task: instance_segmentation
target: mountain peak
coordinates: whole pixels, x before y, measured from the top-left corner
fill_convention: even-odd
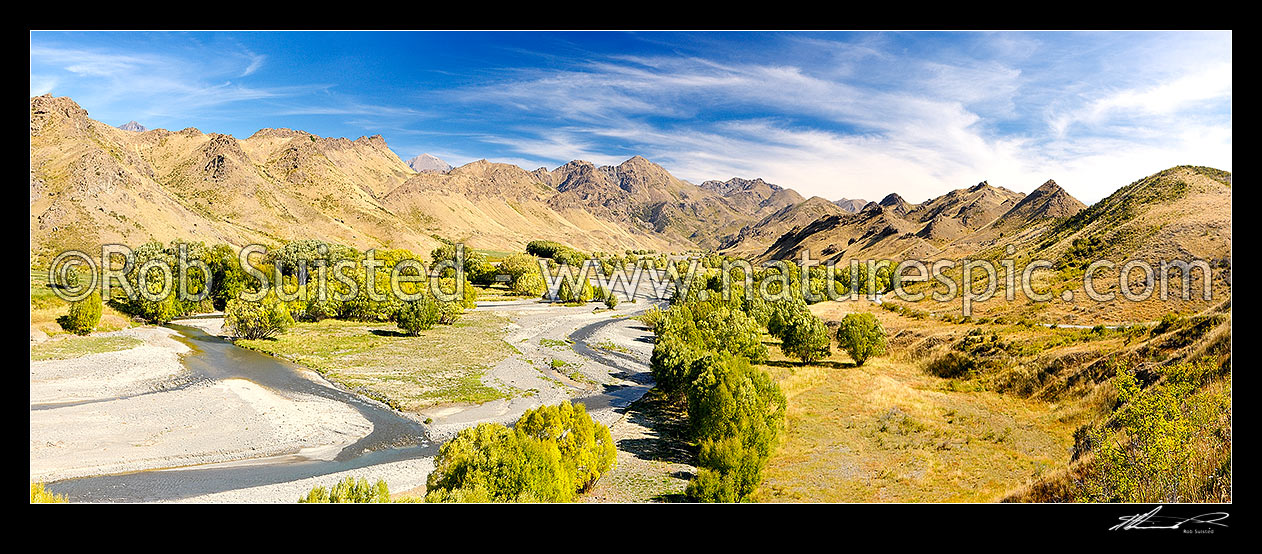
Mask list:
[[[847,212],[853,213],[857,213],[863,210],[864,208],[869,202],[862,199],[853,199],[841,198],[833,202],[833,203]]]
[[[149,130],[145,127],[134,120],[122,125],[117,126],[117,128],[122,130],[136,132],[143,132]]]
[[[615,168],[619,172],[627,172],[639,170],[644,171],[650,171],[663,173],[667,173],[663,167],[655,163],[640,155],[635,155],[621,163]]]
[[[765,181],[761,178],[747,179],[738,177],[734,177],[726,181],[708,180],[701,183],[700,188],[723,195],[738,191],[754,191],[760,189],[767,189],[773,192],[784,190],[779,186]]]
[[[1076,214],[1087,207],[1072,196],[1054,181],[1050,179],[1025,197],[1010,210],[1001,217],[1001,221],[1019,221],[1025,223],[1037,220],[1052,218],[1065,218]]]
[[[1044,183],[1033,192],[1030,194],[1041,193],[1045,193],[1043,194],[1064,190],[1053,180],[1050,179]]]
[[[906,205],[906,201],[897,193],[890,193],[879,202],[880,206],[890,207],[902,205]]]
[[[420,172],[430,172],[445,173],[452,170],[452,166],[441,159],[428,153],[423,153],[404,162],[415,171]]]

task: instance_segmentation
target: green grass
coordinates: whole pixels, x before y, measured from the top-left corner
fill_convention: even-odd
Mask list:
[[[65,334],[56,322],[56,318],[68,313],[69,303],[57,296],[48,284],[48,274],[46,269],[30,269],[30,323],[33,329],[38,329],[50,336]],[[96,330],[102,332],[120,330],[135,326],[135,322],[107,305],[103,309],[102,318]]]
[[[496,284],[487,286],[473,285],[477,292],[477,301],[484,301],[521,300],[534,297],[532,295],[521,295],[513,293],[513,291],[503,284]]]
[[[92,354],[125,350],[140,346],[144,342],[133,337],[118,336],[100,337],[87,336],[82,338],[76,336],[58,340],[49,341],[32,345],[30,349],[30,361],[58,360],[76,358]]]
[[[502,316],[489,312],[474,311],[467,314],[454,325],[439,325],[417,337],[404,336],[391,324],[327,320],[317,323],[300,323],[273,340],[238,340],[238,345],[285,358],[318,371],[328,379],[405,411],[417,411],[431,406],[450,403],[480,403],[506,397],[505,392],[483,384],[481,378],[487,369],[512,354],[513,348],[503,340],[505,334]]]
[[[544,338],[540,340],[540,346],[552,348],[569,348],[572,342],[568,340],[558,340],[552,339]]]
[[[497,250],[483,249],[475,249],[475,252],[483,254],[487,259],[488,262],[493,263],[497,263],[512,255],[520,253],[520,252],[501,251]]]
[[[624,353],[629,353],[630,349],[616,343],[611,340],[607,339],[594,345],[597,348],[609,351]]]

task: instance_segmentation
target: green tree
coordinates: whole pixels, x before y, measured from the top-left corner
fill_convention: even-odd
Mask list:
[[[560,286],[558,287],[557,298],[560,302],[567,303],[584,303],[592,300],[594,292],[590,282],[584,281],[577,288],[567,279],[562,278]]]
[[[841,322],[836,335],[839,347],[847,351],[857,364],[861,366],[871,357],[884,355],[886,350],[886,333],[874,315],[870,313],[852,313],[845,316]]]
[[[556,442],[568,474],[574,476],[574,486],[578,492],[587,490],[601,474],[608,472],[616,465],[616,448],[607,427],[593,421],[582,403],[574,404],[567,401],[555,406],[545,406],[525,412],[515,425],[515,430],[535,439]]]
[[[421,331],[430,329],[439,322],[442,316],[442,308],[438,302],[427,295],[417,300],[403,303],[396,313],[395,319],[398,326],[405,334],[412,336],[419,336]]]
[[[289,312],[282,303],[278,302],[274,294],[269,294],[260,301],[237,299],[229,301],[226,307],[224,328],[236,337],[247,339],[259,339],[270,338],[286,330],[294,322]]]
[[[804,309],[788,316],[781,330],[781,350],[786,356],[799,359],[805,364],[813,362],[828,356],[830,352],[830,339],[828,330],[824,322]]]
[[[546,289],[546,283],[541,274],[524,274],[515,279],[511,284],[511,288],[515,294],[527,296],[538,296],[543,294]]]
[[[745,358],[728,354],[705,356],[697,362],[697,376],[690,386],[687,399],[690,424],[699,445],[698,458],[698,476],[687,486],[687,495],[694,500],[706,502],[731,502],[747,500],[760,482],[761,474],[784,426],[786,400],[779,388],[767,373],[751,366]]]
[[[94,291],[82,299],[71,304],[67,315],[58,317],[56,321],[65,331],[79,335],[88,335],[98,326],[102,313],[102,303],[100,295]]]
[[[543,280],[540,268],[535,257],[528,254],[513,254],[501,261],[498,266],[498,274],[509,276],[509,281],[505,284],[515,292],[519,294],[537,295],[542,293]],[[529,276],[538,277],[537,282],[539,288],[538,292],[534,292],[536,287],[533,281],[522,285],[521,281]]]
[[[440,246],[431,252],[431,258],[434,264],[446,261],[454,261],[457,256],[457,247],[460,246],[463,251],[463,271],[467,280],[474,283],[482,285],[490,284],[497,273],[496,268],[487,261],[485,256],[481,253],[450,242],[445,242]],[[451,277],[453,272],[449,268],[444,271],[443,277]]]
[[[565,502],[575,497],[574,479],[562,461],[560,450],[555,442],[539,440],[516,432],[501,424],[484,423],[463,430],[441,447],[433,470],[427,479],[427,502]]]
[[[348,477],[337,483],[329,489],[321,486],[314,487],[306,496],[299,499],[298,503],[390,503],[390,498],[387,483],[383,480],[378,480],[375,484],[371,484],[363,478]]]

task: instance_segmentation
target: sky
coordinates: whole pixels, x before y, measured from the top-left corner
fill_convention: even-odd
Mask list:
[[[176,130],[188,127],[245,138],[261,128],[291,127],[323,136],[381,135],[402,159],[429,152],[456,166],[480,159],[551,169],[575,158],[610,165],[640,154],[690,182],[760,177],[808,196],[877,200],[894,191],[913,203],[982,181],[1027,193],[1051,178],[1088,204],[1131,182],[1174,165],[1193,164],[1232,170],[1232,45],[1230,32],[1093,32],[1089,33],[869,32],[856,33],[332,32],[102,33],[31,32],[30,93],[72,97],[97,120],[117,126],[133,119],[148,127]]]

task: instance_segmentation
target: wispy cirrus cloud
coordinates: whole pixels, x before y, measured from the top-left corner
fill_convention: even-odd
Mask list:
[[[1118,87],[1112,78],[1089,70],[1098,60],[1061,59],[1057,65],[1031,62],[1047,51],[1061,51],[1041,43],[1062,36],[999,36],[1001,44],[959,49],[985,51],[983,58],[955,52],[942,55],[904,54],[884,41],[871,41],[858,48],[825,40],[793,41],[798,57],[739,61],[693,55],[605,57],[512,72],[505,78],[449,92],[458,102],[484,112],[511,110],[540,123],[514,126],[512,132],[488,140],[518,153],[557,163],[580,154],[597,158],[643,153],[690,180],[754,175],[824,197],[869,197],[895,190],[910,198],[927,197],[984,180],[1026,191],[1053,177],[1085,200],[1093,201],[1132,179],[1177,163],[1204,163],[1230,167],[1231,50],[1222,60],[1221,42],[1211,42],[1217,62],[1210,67],[1163,67],[1161,57],[1147,59],[1148,67],[1132,67],[1122,80],[1133,87]],[[843,69],[835,68],[836,52],[846,53]],[[1159,48],[1163,37],[1146,37],[1150,48]],[[820,55],[801,55],[804,48]]]
[[[1093,201],[1140,176],[1184,162],[1231,168],[1231,33],[603,33],[481,34],[195,33],[191,34],[32,34],[31,94],[71,95],[96,117],[113,123],[136,119],[150,126],[225,127],[249,134],[259,127],[290,126],[333,136],[381,133],[403,158],[429,151],[457,164],[482,158],[551,168],[576,158],[609,165],[640,153],[690,181],[758,176],[813,196],[877,198],[893,191],[918,200],[982,181],[1028,191],[1052,177],[1084,201]]]
[[[32,77],[32,95],[47,93],[53,88],[49,83],[74,81],[73,96],[83,105],[104,107],[105,114],[93,113],[107,120],[147,119],[151,124],[160,124],[167,119],[187,121],[198,115],[198,110],[222,105],[297,96],[318,89],[319,85],[301,85],[258,87],[234,81],[235,75],[248,75],[261,67],[262,57],[256,56],[244,67],[237,63],[221,62],[209,65],[173,55],[123,53],[106,48],[93,49],[33,45],[31,49]],[[128,113],[115,115],[117,105],[126,105]]]

